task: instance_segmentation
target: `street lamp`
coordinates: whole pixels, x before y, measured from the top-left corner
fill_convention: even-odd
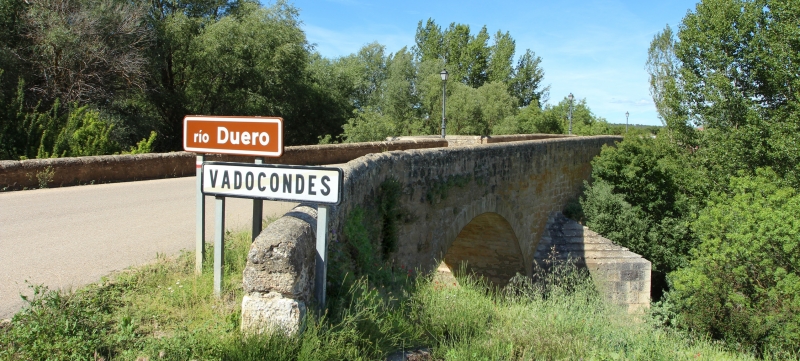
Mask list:
[[[574,97],[572,93],[571,92],[568,96],[569,102],[569,111],[568,115],[569,121],[569,127],[568,134],[572,135],[572,119],[573,107],[573,103]]]
[[[628,130],[628,123],[629,113],[627,110],[625,114],[626,116],[626,134]]]
[[[440,73],[442,81],[443,87],[442,110],[442,115],[441,134],[441,138],[445,138],[446,133],[445,128],[446,130],[445,106],[446,102],[446,83],[448,76],[448,72],[444,68]]]

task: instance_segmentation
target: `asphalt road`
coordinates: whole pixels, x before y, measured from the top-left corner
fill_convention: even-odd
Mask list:
[[[26,281],[32,284],[42,284],[54,289],[69,289],[97,281],[114,271],[150,262],[160,254],[173,255],[184,249],[194,249],[195,231],[195,177],[179,178],[0,193],[0,319],[9,318],[23,306],[19,293],[30,294]],[[231,230],[249,230],[251,226],[252,200],[228,198],[226,202],[226,229]],[[294,207],[296,203],[264,202],[264,217],[279,216]],[[206,197],[206,242],[213,240],[214,197]]]

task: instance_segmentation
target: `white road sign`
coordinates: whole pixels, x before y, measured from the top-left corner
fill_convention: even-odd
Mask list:
[[[341,200],[341,189],[343,181],[343,174],[341,169],[337,168],[240,163],[206,162],[203,166],[202,192],[207,195],[287,201],[310,202],[322,204],[338,204]]]

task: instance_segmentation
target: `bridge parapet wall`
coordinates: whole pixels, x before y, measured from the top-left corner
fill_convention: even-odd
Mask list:
[[[450,147],[484,144],[502,143],[522,141],[550,139],[571,138],[577,137],[574,135],[552,134],[513,134],[509,135],[480,136],[464,135],[447,135],[445,139]],[[442,139],[437,135],[429,135],[427,136],[408,136],[390,137],[386,138],[387,141],[410,140],[435,139]]]
[[[154,153],[131,155],[115,155],[37,159],[16,161],[8,160],[0,160],[0,191],[6,191],[37,188],[41,186],[58,187],[85,184],[132,181],[139,180],[189,176],[195,175],[195,153],[182,152]],[[320,145],[292,146],[285,148],[283,157],[277,158],[265,158],[265,163],[274,164],[313,165],[344,163],[366,154],[397,150],[424,148],[447,147],[447,142],[439,138],[413,139],[392,141]],[[253,162],[255,157],[208,154],[206,161]]]
[[[591,161],[605,145],[611,146],[622,138],[613,136],[597,136],[510,142],[430,149],[420,149],[369,154],[344,164],[343,202],[330,210],[329,239],[342,235],[347,216],[358,207],[370,211],[377,210],[381,184],[390,179],[396,180],[401,186],[400,206],[407,215],[406,223],[399,225],[399,242],[397,250],[389,258],[396,265],[425,272],[432,272],[448,253],[453,259],[469,261],[476,273],[487,276],[507,274],[509,268],[531,276],[535,251],[551,213],[563,210],[568,201],[578,196],[583,183],[591,174]],[[310,293],[299,296],[284,292],[272,285],[263,282],[245,289],[247,295],[242,306],[242,320],[263,320],[262,314],[290,314],[296,309],[304,309],[310,301]],[[482,219],[501,219],[510,233],[516,235],[513,247],[517,254],[510,257],[481,258],[486,252],[474,252],[487,245],[480,243],[483,226],[465,227],[478,217],[487,214],[496,214]],[[279,264],[282,258],[297,257],[291,252],[273,252],[274,245],[267,241],[266,233],[277,232],[284,234],[299,232],[266,228],[252,245],[244,274],[244,285],[254,284],[247,279],[269,264]],[[312,284],[313,272],[296,273],[301,268],[275,271],[277,277],[289,277],[304,285]],[[263,330],[263,324],[242,321],[244,330]],[[297,325],[284,325],[284,329],[297,329]],[[474,230],[478,235],[464,235],[469,230]],[[498,245],[508,240],[498,239]],[[315,221],[308,220],[306,227]]]

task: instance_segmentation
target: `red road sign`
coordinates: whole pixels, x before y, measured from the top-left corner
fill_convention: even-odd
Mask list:
[[[280,157],[283,153],[283,119],[278,117],[234,117],[212,116],[185,116],[184,121],[184,135],[183,142],[184,150],[197,153],[211,153],[273,157]]]

